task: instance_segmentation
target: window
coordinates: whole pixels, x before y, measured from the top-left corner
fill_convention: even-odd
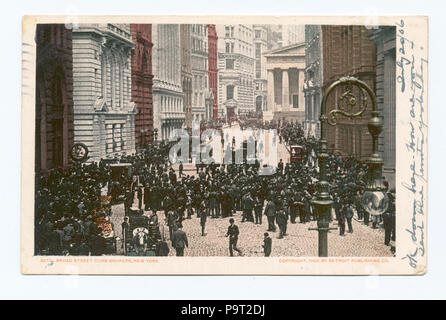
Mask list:
[[[226,53],[230,53],[230,48],[231,44],[230,43],[226,43],[226,50],[225,51]]]
[[[234,51],[234,43],[231,43],[231,53],[235,52]]]
[[[260,38],[261,36],[261,31],[259,30],[255,30],[255,38]]]
[[[226,59],[226,69],[232,69],[230,70],[234,69],[234,59]]]
[[[225,37],[230,37],[230,28],[231,27],[227,26],[225,28]]]
[[[232,85],[228,85],[226,88],[226,98],[227,100],[234,99],[234,86]]]
[[[293,101],[293,108],[297,108],[299,107],[298,102],[298,98],[299,98],[298,94],[293,94],[292,99],[293,99],[292,103]]]
[[[234,35],[234,26],[231,26],[231,33],[230,35],[233,39]]]

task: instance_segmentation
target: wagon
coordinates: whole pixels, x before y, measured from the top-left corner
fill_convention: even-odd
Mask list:
[[[155,255],[156,244],[161,238],[158,224],[151,223],[148,216],[143,215],[143,211],[136,208],[130,208],[129,213],[129,226],[123,234],[124,250],[124,254],[128,256],[151,256]]]
[[[290,162],[298,162],[303,160],[303,147],[298,145],[291,145],[288,150],[288,151],[290,155]]]

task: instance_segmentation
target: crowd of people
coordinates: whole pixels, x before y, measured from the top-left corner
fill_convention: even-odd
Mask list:
[[[197,167],[197,175],[185,174],[182,163],[176,173],[169,161],[168,156],[171,143],[158,143],[149,145],[136,155],[127,155],[115,160],[132,164],[132,176],[123,174],[117,178],[112,176],[110,168],[106,162],[78,165],[62,170],[55,170],[36,178],[36,253],[55,255],[100,255],[108,252],[103,226],[110,220],[110,206],[104,205],[104,196],[100,191],[107,187],[107,196],[114,193],[122,195],[126,214],[136,199],[139,209],[152,211],[152,215],[162,215],[169,229],[170,239],[179,256],[184,255],[184,246],[188,245],[187,238],[181,228],[185,219],[197,219],[201,226],[201,236],[206,237],[206,224],[209,219],[232,217],[237,211],[242,212],[241,223],[263,224],[266,217],[267,232],[275,232],[278,226],[277,239],[287,237],[287,223],[304,223],[318,219],[310,201],[314,196],[318,176],[317,157],[317,140],[305,137],[302,128],[296,123],[283,121],[276,123],[247,118],[239,120],[242,128],[277,128],[280,140],[287,144],[298,144],[303,146],[303,161],[284,164],[281,158],[274,175],[258,175],[259,165],[237,164],[208,165]],[[367,169],[365,164],[352,157],[343,157],[331,154],[328,159],[328,180],[331,186],[330,193],[333,200],[333,220],[337,220],[342,237],[347,223],[348,232],[353,232],[352,219],[354,214],[367,225],[371,219],[373,228],[381,222],[377,216],[371,217],[362,209],[360,198],[364,188],[364,179]],[[386,245],[395,237],[395,213],[394,202],[383,216]],[[230,227],[228,231],[230,256],[237,250],[238,228]],[[265,233],[265,255],[271,255],[271,239],[269,233]],[[393,201],[395,192],[389,192]]]

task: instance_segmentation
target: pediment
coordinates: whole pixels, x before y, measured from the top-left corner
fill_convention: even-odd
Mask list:
[[[298,43],[296,44],[295,44],[284,47],[279,48],[266,53],[265,55],[268,56],[272,56],[291,55],[305,55],[305,43]]]
[[[94,111],[99,112],[108,112],[109,110],[108,106],[105,99],[101,97],[100,96],[95,102],[93,106],[94,110]]]

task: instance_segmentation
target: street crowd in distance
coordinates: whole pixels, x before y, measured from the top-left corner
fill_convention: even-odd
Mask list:
[[[284,164],[281,158],[274,175],[258,175],[259,164],[208,165],[196,167],[196,175],[186,175],[181,164],[176,172],[167,158],[173,142],[164,142],[149,144],[138,154],[122,156],[117,162],[132,164],[132,178],[123,174],[117,179],[112,179],[110,167],[106,161],[88,164],[74,164],[69,168],[52,170],[44,174],[36,174],[35,215],[35,255],[93,255],[114,254],[116,250],[112,234],[115,227],[110,223],[111,205],[121,199],[124,203],[126,216],[136,199],[139,209],[152,211],[151,221],[157,223],[164,218],[169,229],[169,238],[178,255],[183,255],[187,240],[187,230],[181,230],[184,219],[195,219],[201,224],[202,236],[206,237],[206,220],[232,217],[237,210],[242,212],[241,223],[265,224],[265,257],[271,254],[270,244],[272,233],[276,233],[278,239],[287,237],[287,223],[304,223],[318,219],[310,201],[314,198],[318,179],[317,156],[318,141],[313,138],[306,138],[300,125],[288,121],[264,122],[257,119],[241,118],[239,122],[241,128],[277,129],[280,141],[288,145],[296,144],[303,147],[303,161]],[[367,168],[365,164],[353,158],[330,154],[328,161],[327,179],[331,186],[330,191],[333,202],[333,220],[337,221],[340,237],[346,232],[353,232],[352,219],[356,213],[358,219],[374,228],[384,224],[385,233],[383,241],[387,245],[395,241],[395,204],[394,190],[388,190],[390,204],[387,212],[380,216],[371,216],[363,209],[361,200]],[[228,229],[229,243],[229,255],[233,256],[235,250],[242,254],[237,245],[237,238],[250,235],[240,235],[233,221]],[[174,240],[178,230],[184,235],[180,242]],[[105,187],[108,191],[106,196],[100,193]],[[139,183],[135,183],[134,175],[138,177]],[[129,228],[124,222],[121,228]]]

